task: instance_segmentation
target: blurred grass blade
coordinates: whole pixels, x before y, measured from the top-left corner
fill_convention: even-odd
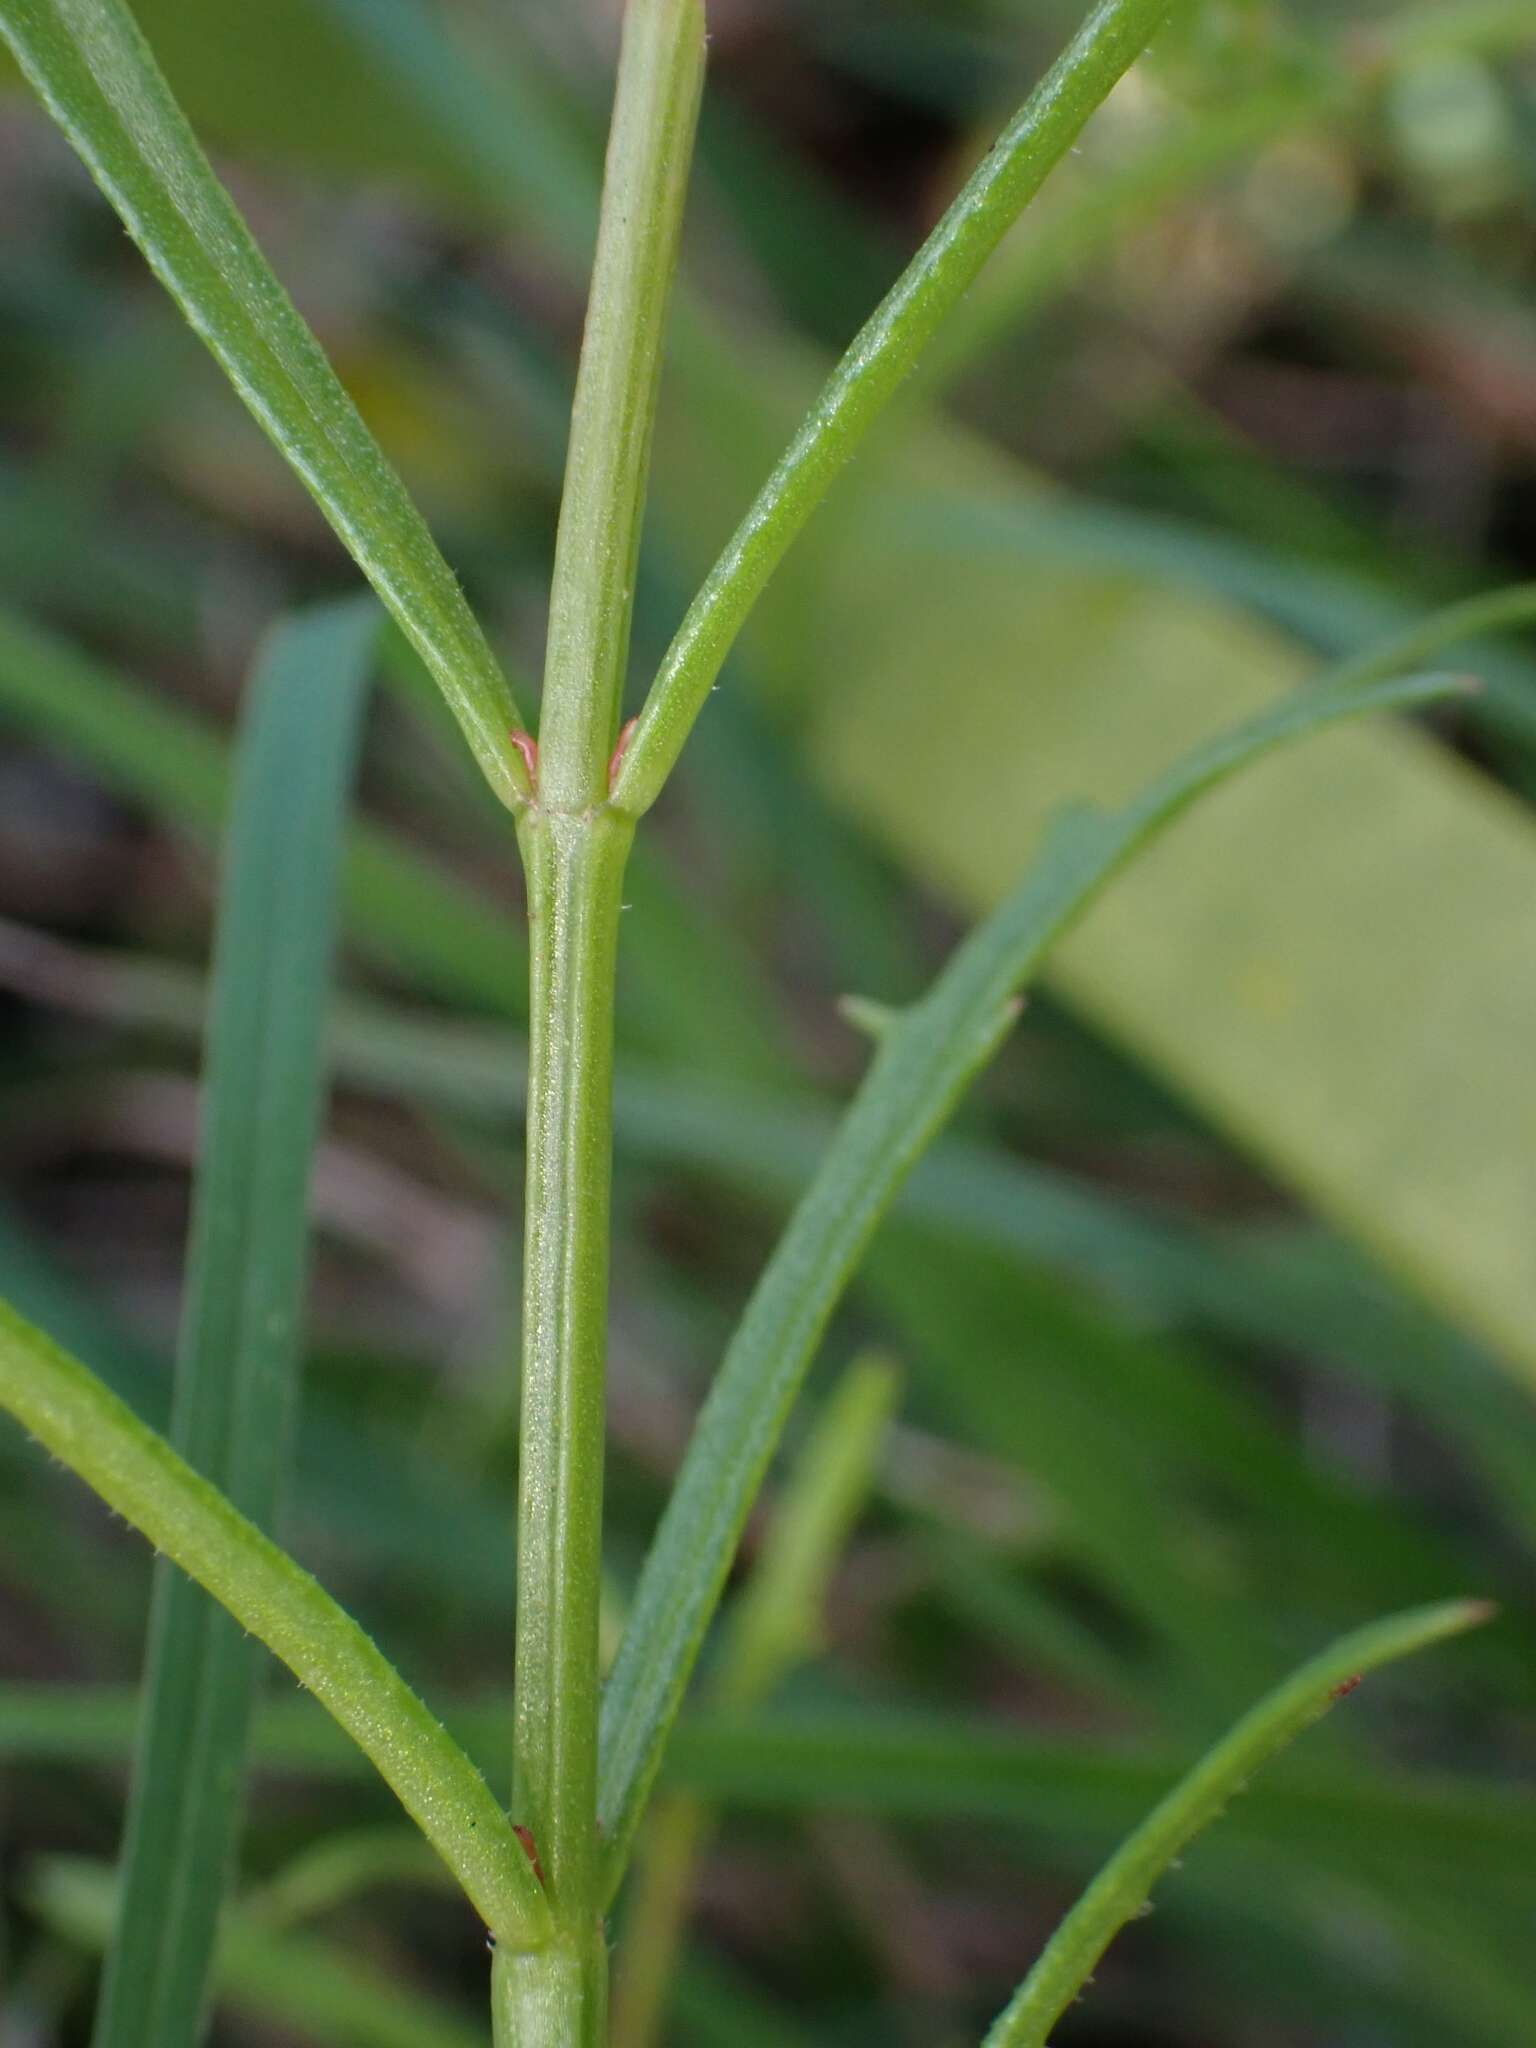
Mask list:
[[[900,1375],[890,1360],[873,1353],[856,1358],[824,1405],[791,1468],[760,1555],[733,1617],[713,1698],[725,1709],[741,1709],[761,1703],[797,1665],[821,1650],[827,1588],[869,1494],[900,1393]]]
[[[1485,635],[1512,632],[1536,622],[1536,582],[1525,582],[1488,591],[1447,606],[1422,619],[1416,619],[1379,644],[1338,665],[1333,678],[1339,684],[1361,683],[1422,666],[1428,661],[1440,658],[1448,650],[1474,646]],[[1528,697],[1531,671],[1524,668],[1520,678]]]
[[[316,1937],[273,1931],[244,1909],[232,1913],[223,1931],[217,1961],[217,1993],[220,2003],[289,2039],[323,2048],[482,2048],[483,2034],[433,2005],[397,1977],[386,1980],[373,1960],[361,1963]],[[28,1903],[41,1920],[87,1951],[102,1948],[111,1924],[115,1889],[111,1871],[75,1859],[50,1858],[29,1878]],[[160,2038],[145,2036],[137,2048],[161,2048]]]
[[[769,1712],[691,1714],[680,1723],[667,1757],[665,1784],[744,1813],[853,1812],[914,1823],[978,1823],[1108,1849],[1147,1813],[1180,1771],[1175,1750],[1007,1728],[968,1716],[879,1709],[842,1703]],[[1495,1786],[1486,1779],[1417,1772],[1410,1778],[1331,1759],[1262,1779],[1230,1815],[1229,1829],[1271,1859],[1276,1853],[1325,1869],[1365,1853],[1379,1871],[1433,1880],[1452,1867],[1481,1895],[1521,1893],[1536,1855],[1536,1798],[1529,1788]],[[0,1684],[0,1761],[117,1768],[131,1750],[136,1701],[127,1687]],[[316,1782],[354,1784],[370,1770],[364,1757],[309,1699],[291,1695],[266,1700],[258,1710],[252,1754],[260,1768]],[[504,1751],[506,1699],[498,1696],[449,1707],[446,1725],[473,1758],[493,1768]]]
[[[740,1710],[760,1703],[793,1668],[820,1647],[827,1585],[870,1490],[899,1393],[900,1379],[890,1362],[871,1354],[855,1360],[816,1420],[773,1515],[762,1551],[731,1619],[730,1633],[713,1694],[723,1708]],[[648,1822],[638,1863],[637,1891],[626,1920],[612,2007],[612,2048],[653,2048],[662,2031],[698,1865],[713,1819],[703,1801],[679,1793],[668,1798]]]
[[[490,784],[510,806],[526,798],[528,783],[509,732],[523,723],[509,686],[421,516],[262,255],[197,143],[123,0],[0,0],[0,25],[22,68],[153,267],[257,420],[294,469],[433,673]]]
[[[12,613],[0,607],[0,715],[23,726],[172,823],[209,838],[218,828],[227,804],[230,765],[223,738],[199,719]],[[407,970],[435,992],[497,1010],[521,1008],[527,982],[518,949],[507,944],[505,921],[497,909],[390,834],[360,821],[348,831],[342,894],[349,928],[390,968]]]
[[[1259,1704],[1177,1785],[1115,1854],[1063,1922],[1012,2001],[988,2033],[985,2048],[1044,2048],[1050,2031],[1081,1990],[1115,1934],[1144,1907],[1154,1884],[1193,1837],[1218,1817],[1229,1800],[1243,1790],[1250,1775],[1316,1721],[1370,1671],[1489,1619],[1486,1603],[1463,1600],[1405,1614],[1350,1634],[1297,1672]]]
[[[439,1888],[447,1882],[447,1871],[418,1834],[393,1825],[329,1833],[301,1851],[272,1877],[242,1897],[239,1911],[269,1931],[282,1931],[333,1912],[365,1891],[392,1885]]]
[[[1020,888],[964,942],[926,996],[885,1030],[864,1083],[753,1293],[703,1408],[645,1567],[604,1701],[599,1811],[616,1888],[638,1819],[752,1501],[824,1328],[876,1225],[974,1073],[986,1062],[1010,1026],[1017,994],[1054,941],[1074,924],[1113,875],[1208,787],[1275,748],[1363,712],[1421,704],[1453,687],[1445,678],[1421,678],[1295,695],[1277,708],[1192,754],[1119,813],[1077,809],[1058,817]]]
[[[559,80],[545,71],[535,71],[530,51],[519,50],[519,63],[493,62],[484,47],[469,51],[454,39],[448,19],[413,0],[319,0],[320,9],[340,26],[362,56],[389,78],[464,170],[468,181],[499,217],[511,211],[521,231],[538,239],[544,260],[578,276],[587,266],[597,218],[597,155],[585,147],[576,124],[559,100]]]
[[[290,1461],[302,1329],[310,1168],[320,1114],[340,849],[378,615],[371,599],[318,608],[279,628],[266,647],[248,700],[221,883],[203,1092],[203,1122],[170,1435],[182,1455],[260,1527],[271,1528]],[[98,2048],[190,2048],[199,2039],[224,1882],[238,1842],[247,1738],[257,1671],[253,1644],[227,1614],[163,1559],[155,1568],[141,1729],[129,1800],[119,1927],[108,1954],[94,2036]]]
[[[194,1578],[291,1669],[364,1752],[453,1873],[495,1937],[518,1948],[547,1939],[548,1909],[526,1856],[486,1781],[367,1635],[318,1584],[74,1359],[0,1302],[0,1406],[173,1562]]]

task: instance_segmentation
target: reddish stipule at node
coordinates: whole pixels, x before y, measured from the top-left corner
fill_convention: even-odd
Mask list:
[[[632,717],[621,726],[616,743],[608,764],[607,776],[608,790],[612,793],[629,741],[638,722],[637,717]]]

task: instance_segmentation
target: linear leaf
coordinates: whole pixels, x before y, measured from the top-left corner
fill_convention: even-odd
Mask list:
[[[535,1947],[548,1937],[548,1907],[510,1823],[479,1772],[365,1633],[318,1584],[74,1359],[0,1302],[0,1406],[215,1598],[294,1672],[365,1753],[450,1868],[494,1935],[516,1947]]]
[[[1114,1936],[1145,1904],[1154,1884],[1192,1837],[1217,1818],[1229,1800],[1244,1787],[1250,1775],[1314,1723],[1367,1672],[1489,1619],[1486,1604],[1463,1600],[1412,1612],[1355,1632],[1306,1665],[1258,1704],[1165,1798],[1113,1856],[1062,1923],[1013,2000],[986,2036],[986,2048],[1044,2048],[1050,2029],[1075,1998]]]
[[[258,1526],[271,1527],[289,1466],[302,1325],[309,1175],[323,1088],[323,1048],[341,842],[377,616],[370,600],[316,609],[276,631],[254,678],[240,747],[221,889],[204,1079],[204,1134],[197,1176],[171,1431],[176,1448]],[[162,1559],[155,1571],[141,1730],[129,1801],[119,1921],[103,1980],[95,2034],[97,2048],[188,2048],[199,2039],[223,1886],[235,1852],[256,1667],[251,1644],[233,1619]]]
[[[123,0],[2,0],[0,26],[22,68],[150,263],[259,423],[296,472],[434,675],[492,788],[512,807],[527,795],[526,775],[509,733],[523,723],[508,683],[414,504],[264,258],[200,148]]]
[[[925,243],[848,348],[688,608],[642,709],[613,786],[614,804],[637,815],[654,803],[748,614],[791,545],[899,388],[925,347],[958,305],[1003,236],[1036,195],[1105,97],[1171,15],[1183,14],[1187,0],[1096,0],[1076,34],[977,167]]]
[[[1277,709],[1195,752],[1119,813],[1074,809],[1057,818],[1021,887],[963,943],[926,997],[887,1028],[864,1083],[753,1293],[703,1409],[642,1576],[604,1702],[599,1810],[616,1887],[640,1813],[752,1501],[825,1325],[876,1225],[966,1085],[1007,1033],[1017,993],[1048,950],[1135,852],[1211,785],[1278,746],[1365,711],[1423,703],[1449,687],[1444,678],[1411,678],[1357,689],[1297,693]]]

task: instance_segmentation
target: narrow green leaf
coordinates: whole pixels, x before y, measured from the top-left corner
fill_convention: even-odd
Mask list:
[[[156,272],[262,427],[296,472],[434,675],[492,788],[512,808],[527,798],[527,779],[509,734],[523,723],[509,686],[419,513],[267,263],[205,157],[123,0],[2,0],[0,27],[29,79]]]
[[[1358,19],[1344,18],[1339,36],[1319,44],[1292,73],[1229,100],[1180,108],[1180,120],[1127,163],[1104,166],[1027,238],[1011,244],[944,330],[919,374],[925,395],[964,373],[989,346],[1012,332],[1075,279],[1083,268],[1148,221],[1167,217],[1177,202],[1240,159],[1253,159],[1276,138],[1361,115],[1395,71],[1410,68],[1430,52],[1461,55],[1530,43],[1534,30],[1525,0],[1491,0],[1491,4],[1457,6],[1443,4],[1375,20],[1364,31]]]
[[[1444,678],[1411,678],[1352,690],[1297,693],[1276,709],[1197,751],[1119,813],[1073,810],[1057,818],[1021,887],[963,943],[926,997],[885,1034],[862,1086],[757,1286],[706,1401],[641,1579],[604,1702],[599,1811],[609,1851],[610,1885],[617,1886],[638,1819],[752,1501],[826,1323],[880,1218],[965,1087],[1007,1032],[1016,995],[1047,951],[1134,853],[1215,782],[1279,746],[1364,712],[1423,703],[1452,687]]]
[[[1216,1819],[1253,1773],[1323,1715],[1369,1671],[1485,1621],[1491,1612],[1484,1603],[1462,1600],[1383,1621],[1346,1637],[1303,1667],[1253,1709],[1155,1809],[1112,1858],[1065,1919],[1015,1997],[986,2036],[986,2048],[1043,2048],[1051,2029],[1078,1994],[1115,1934],[1145,1905],[1153,1886],[1193,1836]]]
[[[1088,118],[1182,0],[1097,0],[1081,28],[965,185],[921,250],[850,346],[690,606],[648,696],[614,785],[614,802],[637,816],[655,801],[746,617],[792,543],[1006,232],[1077,138]]]
[[[323,1087],[322,1057],[342,831],[377,620],[371,600],[322,608],[279,629],[267,646],[252,687],[240,746],[221,889],[203,1089],[203,1127],[170,1436],[180,1453],[260,1527],[271,1527],[289,1466],[302,1328],[309,1174]],[[95,2029],[96,2048],[190,2048],[199,2039],[223,1888],[238,1836],[247,1737],[256,1677],[253,1647],[235,1622],[165,1561],[156,1566],[140,1737],[129,1802],[118,1932],[109,1951]]]
[[[549,1935],[548,1908],[523,1850],[485,1780],[369,1638],[322,1588],[78,1363],[0,1302],[0,1406],[215,1598],[291,1669],[366,1754],[450,1869],[496,1938],[517,1947],[535,1947]]]

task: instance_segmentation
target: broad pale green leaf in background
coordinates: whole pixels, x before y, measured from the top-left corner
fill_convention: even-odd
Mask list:
[[[1082,1014],[1134,1052],[1284,1182],[1527,1376],[1536,1380],[1536,1105],[1525,1082],[1536,1031],[1536,830],[1514,801],[1418,734],[1378,729],[1337,734],[1305,761],[1277,762],[1219,799],[1177,844],[1163,847],[1054,959],[1051,982]],[[830,685],[806,745],[822,782],[957,904],[986,905],[1029,849],[1063,788],[1105,800],[1236,712],[1255,711],[1305,680],[1309,664],[1284,638],[1223,605],[1160,591],[1134,577],[1106,578],[896,539],[873,523],[844,555],[838,628],[821,641]]]
[[[1279,1179],[1522,1374],[1536,1381],[1536,1102],[1525,1082],[1536,1029],[1536,830],[1513,799],[1420,734],[1375,728],[1345,733],[1224,793],[1177,846],[1165,846],[1054,956],[1048,980],[1087,1020],[1124,1045]],[[820,547],[767,597],[748,635],[755,676],[827,795],[965,914],[994,904],[1037,845],[1048,814],[1069,797],[1112,802],[1227,720],[1279,702],[1316,668],[1293,641],[1231,603],[1159,586],[1122,543],[1123,572],[1109,575],[1008,545],[1008,533],[1041,505],[1038,481],[958,429],[935,426],[872,455],[823,517]],[[706,552],[714,530],[700,484],[732,459],[745,492],[758,462],[741,422],[743,378],[716,375],[702,351],[691,363],[687,409],[674,408],[658,473],[674,530]],[[766,347],[751,383],[757,416],[774,394],[815,389],[815,366]]]

